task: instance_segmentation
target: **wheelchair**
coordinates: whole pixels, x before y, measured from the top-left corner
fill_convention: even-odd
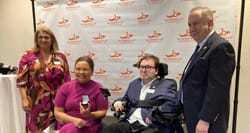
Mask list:
[[[157,123],[158,125],[162,125],[162,127],[168,128],[169,132],[173,133],[184,133],[185,127],[183,126],[184,124],[184,120],[183,115],[181,109],[176,112],[161,112],[160,109],[161,104],[163,104],[163,101],[139,101],[135,104],[128,102],[124,103],[124,110],[119,111],[114,113],[113,116],[122,121],[124,119],[119,117],[122,117],[126,114],[130,107],[134,107],[147,108],[152,108],[152,116],[154,119],[153,123]],[[173,79],[168,79],[164,77],[168,74],[168,65],[164,63],[160,63],[158,68],[158,72],[157,76],[160,78],[164,78],[171,81],[171,82],[175,83],[176,88],[177,88],[177,84],[175,80]],[[111,111],[115,111],[114,107],[112,105],[111,110]],[[132,66],[137,67],[138,67],[137,63]],[[161,133],[161,131],[159,130],[155,132],[157,133]],[[135,133],[139,133],[141,132],[137,132]]]

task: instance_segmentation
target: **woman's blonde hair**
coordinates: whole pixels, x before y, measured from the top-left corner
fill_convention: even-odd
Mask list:
[[[58,52],[59,50],[58,44],[56,38],[54,34],[49,28],[45,27],[40,27],[40,28],[36,30],[35,34],[34,43],[35,41],[34,51],[39,51],[38,39],[38,35],[40,32],[44,32],[48,34],[51,38],[51,44],[52,42],[51,48],[51,52]]]

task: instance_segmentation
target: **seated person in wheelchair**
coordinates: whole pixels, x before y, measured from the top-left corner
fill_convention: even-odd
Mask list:
[[[102,118],[106,115],[108,107],[108,101],[107,97],[110,94],[106,94],[104,89],[101,89],[102,85],[98,82],[91,79],[94,69],[94,63],[91,58],[86,56],[82,56],[77,59],[75,63],[74,72],[76,79],[63,84],[56,94],[55,103],[55,111],[54,109],[56,119],[59,123],[58,122],[59,133],[100,133],[102,129]]]
[[[167,125],[163,123],[156,121],[152,113],[154,106],[159,108],[159,112],[179,112],[179,109],[176,103],[177,101],[177,95],[176,82],[173,80],[169,80],[165,79],[163,75],[158,75],[159,67],[159,58],[153,55],[147,54],[141,58],[138,62],[136,66],[140,72],[140,77],[132,81],[129,85],[127,90],[125,94],[122,98],[116,100],[112,103],[112,107],[118,117],[122,112],[126,112],[124,118],[117,123],[113,123],[107,126],[103,129],[102,133],[157,133],[174,133],[174,128],[172,128],[172,125]]]

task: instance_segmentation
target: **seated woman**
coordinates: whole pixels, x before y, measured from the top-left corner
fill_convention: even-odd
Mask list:
[[[93,75],[94,67],[94,63],[92,59],[86,56],[78,58],[75,63],[74,72],[76,79],[66,83],[62,85],[57,94],[55,100],[55,116],[58,122],[57,128],[59,129],[59,133],[100,133],[102,129],[102,118],[106,115],[108,107],[108,100],[105,98],[100,89],[102,86],[101,84],[95,81],[91,80],[91,76]]]

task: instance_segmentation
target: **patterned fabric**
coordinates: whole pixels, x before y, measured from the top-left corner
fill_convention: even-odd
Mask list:
[[[41,52],[33,52],[33,50],[28,50],[21,58],[19,64],[19,71],[17,77],[17,88],[27,88],[27,94],[30,105],[30,108],[33,110],[30,112],[26,112],[26,128],[27,132],[36,133],[34,132],[40,131],[46,128],[50,123],[51,118],[53,118],[54,100],[57,91],[61,85],[65,82],[70,81],[70,77],[69,68],[66,58],[62,53],[56,52],[58,53],[53,53],[51,59],[49,63],[45,64],[40,53]]]

